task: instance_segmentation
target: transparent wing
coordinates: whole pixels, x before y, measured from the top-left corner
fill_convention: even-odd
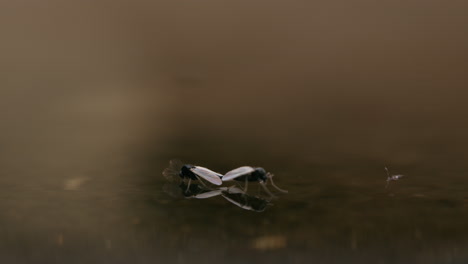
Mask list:
[[[225,174],[222,179],[223,181],[227,181],[232,180],[238,177],[251,173],[255,170],[253,167],[247,166],[243,166],[236,169],[230,171]]]
[[[222,175],[220,174],[203,167],[196,166],[190,170],[192,171],[192,172],[204,179],[216,185],[220,185],[222,184],[222,180],[221,179]]]
[[[177,159],[173,159],[169,161],[169,168],[173,168],[172,169],[177,171],[178,173],[184,164],[181,160]]]
[[[162,174],[167,180],[172,182],[175,178],[176,174],[174,171],[169,168],[167,168],[163,170]]]
[[[172,181],[179,177],[179,173],[181,168],[182,168],[183,164],[180,160],[176,159],[170,160],[169,167],[163,170],[162,174],[167,180]]]
[[[244,194],[245,192],[239,188],[238,188],[234,186],[228,188],[224,191],[230,194]]]

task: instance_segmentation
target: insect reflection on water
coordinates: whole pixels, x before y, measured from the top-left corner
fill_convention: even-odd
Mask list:
[[[191,184],[189,188],[183,181],[178,187],[172,184],[166,184],[163,189],[166,193],[175,198],[180,197],[184,197],[187,199],[207,199],[219,196],[223,197],[226,200],[242,209],[257,212],[263,212],[268,206],[272,205],[270,200],[261,197],[249,195],[239,188],[234,186],[228,187],[220,187],[216,189],[208,189],[201,185],[197,184]]]

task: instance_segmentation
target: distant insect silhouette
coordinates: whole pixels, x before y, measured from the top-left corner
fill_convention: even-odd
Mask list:
[[[269,195],[273,196],[266,186],[268,180],[270,180],[272,186],[281,192],[286,193],[289,191],[281,189],[275,185],[272,178],[273,174],[266,172],[263,168],[259,167],[242,166],[236,169],[232,170],[228,172],[222,177],[222,181],[229,181],[233,180],[240,181],[244,181],[245,183],[244,188],[244,192],[247,192],[248,182],[258,181],[263,188]]]
[[[170,160],[170,166],[164,170],[162,174],[166,178],[171,181],[178,176],[183,180],[188,178],[188,182],[186,192],[190,191],[189,190],[190,186],[192,180],[199,180],[202,185],[206,186],[203,180],[205,180],[215,185],[222,185],[222,179],[221,181],[222,174],[217,173],[206,168],[189,164],[185,164],[178,160]]]
[[[385,167],[385,168],[387,175],[387,183],[385,188],[387,188],[389,185],[391,181],[396,181],[402,178],[403,177],[405,176],[400,174],[396,175],[390,175],[389,171],[387,167]]]

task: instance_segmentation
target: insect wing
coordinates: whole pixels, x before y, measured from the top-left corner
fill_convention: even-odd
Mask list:
[[[178,178],[179,173],[183,165],[183,164],[180,160],[176,159],[170,160],[169,167],[165,169],[162,173],[163,175],[167,180],[172,181]]]
[[[232,180],[241,176],[246,175],[251,173],[256,170],[252,167],[248,166],[244,166],[230,171],[225,174],[222,179],[223,181],[227,181]]]
[[[169,168],[166,168],[162,173],[162,174],[167,180],[172,182],[176,177],[174,177],[178,174],[176,172]]]
[[[191,167],[191,171],[202,178],[216,185],[220,185],[222,184],[222,180],[221,179],[222,175],[220,174],[203,167],[196,166],[192,168]]]
[[[236,187],[232,186],[233,187],[226,188],[228,189],[224,191],[227,192],[229,194],[242,194],[246,193],[242,190]]]
[[[169,163],[171,168],[173,168],[177,170],[181,170],[179,169],[185,164],[181,163],[183,162],[177,159],[171,159]]]

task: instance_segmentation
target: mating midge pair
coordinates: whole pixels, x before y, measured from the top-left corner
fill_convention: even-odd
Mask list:
[[[183,179],[188,179],[188,184],[186,192],[188,191],[192,180],[199,180],[201,184],[208,188],[203,181],[203,179],[215,185],[222,185],[223,182],[232,181],[245,181],[244,192],[247,192],[248,184],[250,182],[258,182],[269,195],[273,196],[273,195],[266,186],[267,182],[270,181],[272,186],[282,193],[287,193],[287,191],[279,188],[274,183],[272,178],[273,174],[266,172],[263,168],[259,167],[243,166],[230,171],[223,175],[201,166],[196,166],[189,164],[184,164],[178,160],[170,160],[170,166],[163,171],[163,175],[170,180],[177,176],[181,177]]]

